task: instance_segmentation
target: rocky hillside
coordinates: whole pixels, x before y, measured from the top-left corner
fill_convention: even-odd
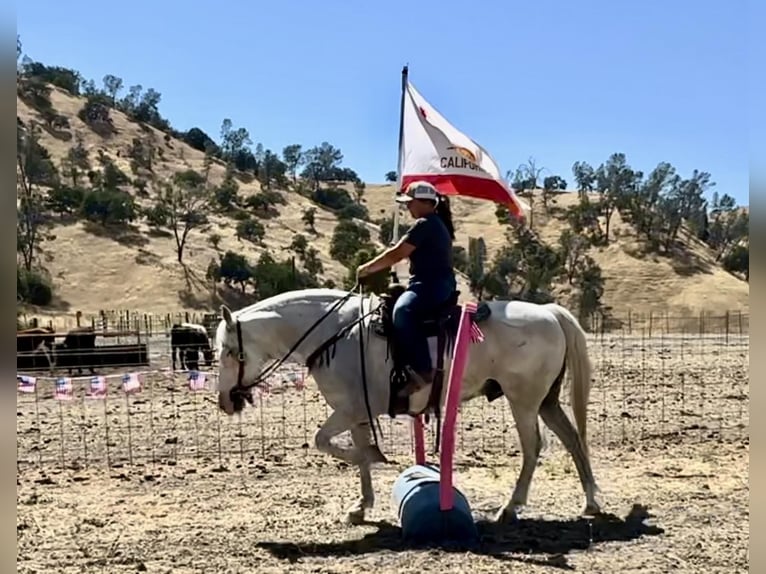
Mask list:
[[[206,277],[208,266],[228,250],[242,255],[254,263],[265,250],[280,260],[291,254],[290,246],[296,234],[303,234],[318,253],[323,268],[318,279],[341,285],[349,270],[330,255],[332,234],[339,221],[334,211],[316,204],[291,181],[289,188],[272,190],[283,199],[270,207],[270,216],[258,219],[266,229],[261,243],[236,238],[237,218],[219,212],[211,214],[208,228],[190,231],[182,265],[178,261],[174,235],[149,224],[146,217],[138,216],[128,225],[106,226],[64,213],[50,217],[52,238],[42,243],[42,263],[52,278],[56,295],[50,307],[25,309],[39,315],[95,313],[102,309],[121,309],[163,314],[180,311],[213,309],[222,296],[239,305],[247,298],[236,299],[237,289],[223,290]],[[81,119],[86,99],[49,85],[52,111],[39,111],[27,97],[17,99],[17,116],[24,130],[36,125],[40,145],[49,152],[52,163],[63,170],[75,146],[85,150],[92,172],[111,164],[128,176],[120,188],[133,195],[139,207],[150,208],[165,179],[184,171],[208,172],[210,185],[220,185],[226,174],[226,165],[217,158],[207,162],[205,153],[145,123],[134,122],[117,109],[110,110],[111,129],[101,132]],[[611,220],[612,239],[607,246],[590,247],[588,254],[599,264],[604,282],[603,302],[616,314],[632,311],[665,310],[675,314],[704,310],[748,309],[748,282],[722,268],[713,250],[684,229],[677,239],[682,248],[664,256],[645,254],[633,228],[616,213]],[[487,246],[489,260],[506,242],[507,227],[498,223],[493,203],[456,199],[453,204],[458,244],[468,248],[468,237],[482,237]],[[577,193],[556,193],[544,209],[536,191],[534,227],[543,241],[555,246],[562,231],[569,226],[563,211],[578,202]],[[373,220],[391,215],[393,186],[367,183],[360,200]],[[245,200],[261,192],[261,186],[254,177],[240,174],[236,177],[240,199]],[[136,146],[148,150],[150,168],[135,165]],[[312,206],[315,210],[314,232],[307,228],[303,213]],[[366,225],[377,248],[379,226],[368,221]],[[468,293],[467,283],[462,277],[462,292]],[[345,184],[352,195],[355,187]],[[568,290],[560,285],[558,294]]]

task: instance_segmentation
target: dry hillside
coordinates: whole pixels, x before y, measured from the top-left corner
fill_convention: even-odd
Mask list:
[[[203,278],[209,261],[228,249],[256,260],[262,248],[235,238],[235,220],[214,216],[212,231],[222,236],[218,249],[213,247],[205,234],[191,233],[185,257],[187,272],[176,261],[174,238],[150,233],[145,223],[137,223],[131,231],[116,237],[83,222],[56,224],[54,240],[44,244],[47,266],[54,280],[58,298],[54,308],[31,310],[39,314],[72,314],[79,309],[88,315],[102,309],[121,309],[157,313],[214,308],[210,287]],[[666,310],[674,314],[703,310],[712,312],[748,308],[748,283],[723,270],[715,261],[711,251],[699,241],[686,240],[686,255],[674,259],[642,255],[635,244],[632,230],[621,222],[617,213],[612,225],[617,239],[604,249],[591,248],[590,254],[601,266],[606,280],[604,301],[618,316],[628,311]],[[50,152],[57,166],[78,137],[82,140],[93,162],[100,152],[112,159],[125,173],[131,173],[126,153],[134,137],[150,138],[155,148],[154,175],[161,178],[183,169],[203,170],[203,153],[152,128],[129,121],[121,112],[111,111],[116,133],[106,139],[96,134],[76,116],[85,101],[53,87],[51,99],[55,111],[69,119],[68,135],[41,130],[41,142]],[[494,217],[495,205],[485,202],[458,199],[453,202],[459,244],[467,246],[469,236],[484,237],[491,256],[504,241],[504,229]],[[267,229],[265,247],[281,258],[295,233],[306,233],[301,218],[303,209],[314,204],[300,194],[284,191],[287,205],[277,206],[279,216],[263,221]],[[309,236],[311,244],[320,251],[326,277],[340,284],[346,270],[329,256],[330,239],[337,220],[333,214],[318,207],[316,218],[317,237]],[[373,219],[393,210],[392,186],[368,184],[363,198]],[[540,201],[535,201],[535,227],[546,241],[555,243],[565,223],[541,210]],[[25,123],[39,119],[37,112],[18,99],[17,114]],[[575,194],[564,193],[553,199],[554,208],[566,206],[577,200]],[[260,190],[257,181],[240,184],[240,194],[246,196]],[[211,173],[215,182],[223,179],[224,165],[215,163]]]

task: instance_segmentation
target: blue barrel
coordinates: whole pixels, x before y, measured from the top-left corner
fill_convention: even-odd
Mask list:
[[[440,477],[438,468],[430,465],[414,465],[403,472],[394,483],[392,498],[397,512],[404,540],[411,543],[424,545],[450,543],[460,545],[473,545],[478,543],[479,534],[467,500],[461,492],[453,487],[454,499],[453,509],[446,511],[441,511],[439,501],[439,485]]]

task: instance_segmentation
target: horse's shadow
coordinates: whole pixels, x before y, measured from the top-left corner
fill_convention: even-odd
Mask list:
[[[464,545],[439,546],[444,551],[468,551],[502,560],[513,560],[564,569],[572,569],[565,556],[573,550],[586,550],[596,544],[613,541],[628,541],[649,535],[658,535],[664,532],[662,528],[645,524],[650,515],[642,505],[635,504],[624,520],[612,514],[603,514],[592,519],[579,518],[574,520],[521,519],[509,526],[502,526],[486,520],[477,521],[480,538],[479,545],[471,548]],[[290,543],[286,542],[261,542],[256,544],[278,558],[291,562],[310,557],[331,557],[368,554],[380,551],[403,551],[417,549],[402,540],[400,528],[384,521],[366,523],[378,529],[358,539],[327,543],[319,542]]]

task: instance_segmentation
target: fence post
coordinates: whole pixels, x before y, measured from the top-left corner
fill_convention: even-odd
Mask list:
[[[649,315],[649,322],[648,333],[650,339],[652,337],[653,319],[653,311],[650,310]]]
[[[742,312],[740,309],[738,312],[738,319],[739,333],[740,337],[741,337],[743,333],[742,318]]]
[[[729,330],[730,314],[728,310],[727,309],[725,316],[725,342],[727,346],[729,342]]]

